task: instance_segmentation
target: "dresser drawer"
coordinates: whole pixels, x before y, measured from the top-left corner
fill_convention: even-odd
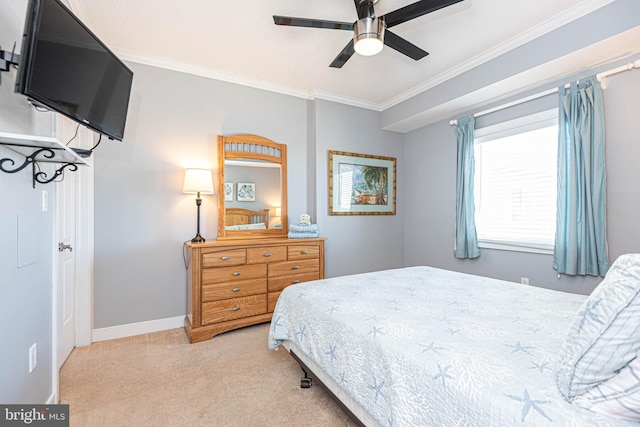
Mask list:
[[[287,248],[284,246],[272,246],[274,247],[269,247],[247,248],[247,264],[263,263],[267,263],[281,261],[285,261],[287,258]]]
[[[205,303],[202,304],[202,322],[204,325],[247,317],[263,314],[267,312],[267,294],[257,295]]]
[[[209,268],[229,266],[242,265],[246,263],[247,254],[246,253],[246,249],[237,249],[233,250],[206,253],[202,255],[202,268]]]
[[[268,278],[285,275],[315,273],[319,272],[319,259],[312,259],[310,260],[288,261],[269,264],[268,273]]]
[[[279,292],[270,292],[268,293],[267,302],[267,312],[272,313],[275,309],[276,304],[279,297],[281,293],[281,291],[277,291]]]
[[[312,272],[308,273],[305,273],[293,275],[287,275],[280,277],[270,278],[268,282],[268,291],[271,292],[281,291],[288,286],[295,284],[319,279],[319,272]]]
[[[255,265],[243,265],[230,267],[212,268],[203,269],[202,274],[202,284],[205,285],[213,283],[242,281],[252,279],[260,279],[266,277],[267,271],[267,264],[257,264]]]
[[[264,293],[267,291],[267,278],[260,279],[239,281],[230,283],[226,282],[209,284],[202,287],[202,293],[201,297],[203,302],[217,301],[231,298],[235,298]]]
[[[315,258],[319,258],[319,254],[320,250],[319,246],[290,245],[288,248],[288,260],[311,259]]]

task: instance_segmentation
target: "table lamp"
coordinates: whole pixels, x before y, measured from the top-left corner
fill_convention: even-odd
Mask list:
[[[197,234],[190,242],[202,243],[206,241],[200,234],[200,207],[202,203],[201,194],[214,194],[212,174],[211,170],[203,169],[185,169],[183,189],[183,193],[192,194],[196,194],[197,218]]]

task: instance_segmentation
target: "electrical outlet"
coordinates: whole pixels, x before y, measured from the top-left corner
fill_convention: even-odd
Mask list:
[[[529,285],[529,278],[525,277],[521,277],[521,284],[528,285]]]
[[[35,342],[29,349],[29,373],[31,373],[35,368],[37,364],[37,345]]]

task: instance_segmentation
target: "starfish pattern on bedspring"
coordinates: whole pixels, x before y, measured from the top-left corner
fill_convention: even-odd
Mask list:
[[[336,346],[330,344],[329,347],[328,351],[325,352],[325,356],[326,355],[330,357],[330,363],[333,363],[334,360],[338,361],[336,354]]]
[[[377,336],[377,334],[384,334],[382,331],[383,328],[376,328],[375,325],[369,333],[369,335],[373,334],[373,337],[376,338]]]
[[[430,351],[432,351],[437,354],[440,355],[440,354],[439,350],[445,350],[445,348],[441,347],[437,347],[434,342],[431,342],[429,345],[419,344],[418,345],[425,348],[422,351],[422,353],[426,353]]]
[[[442,383],[443,387],[446,383],[446,380],[449,379],[453,380],[455,378],[450,375],[449,375],[447,371],[452,367],[450,366],[446,366],[443,368],[438,364],[437,363],[438,370],[439,372],[431,379],[435,380],[442,379]]]
[[[387,398],[382,391],[382,387],[384,386],[384,380],[379,383],[378,383],[374,374],[373,379],[373,384],[367,387],[375,392],[375,403],[378,403],[378,397],[381,396],[387,402]]]
[[[296,333],[296,334],[299,338],[300,342],[302,343],[304,338],[306,337],[306,326],[301,325]]]
[[[548,420],[554,422],[538,405],[551,403],[551,401],[537,400],[532,400],[527,389],[524,389],[523,397],[504,394],[508,397],[512,399],[523,403],[524,405],[522,411],[521,422],[525,423],[524,422],[529,413],[531,409],[533,409]]]
[[[591,304],[587,304],[584,310],[580,311],[577,315],[581,318],[578,330],[578,332],[581,332],[584,325],[587,320],[588,319],[601,324],[605,323],[593,312],[597,307],[601,301],[600,299]]]
[[[281,323],[279,322],[282,320],[282,316],[278,316],[275,320],[276,321],[272,321],[272,326],[275,332],[276,331],[278,327],[282,327],[285,326]]]
[[[375,322],[379,322],[380,320],[377,314],[373,314],[375,315],[365,316],[365,321],[369,321],[371,320]]]
[[[551,372],[553,369],[547,365],[549,365],[549,362],[547,362],[540,364],[534,361],[531,361],[532,365],[529,369],[537,369],[542,373],[544,373],[546,369],[550,370]]]
[[[505,344],[505,346],[513,348],[513,350],[511,354],[522,351],[523,352],[528,354],[531,355],[531,353],[526,350],[536,348],[532,346],[523,346],[520,341],[517,341],[515,345],[513,345]]]
[[[347,380],[347,376],[345,372],[341,372],[340,375],[339,381],[338,381],[341,386],[343,386],[348,382]]]

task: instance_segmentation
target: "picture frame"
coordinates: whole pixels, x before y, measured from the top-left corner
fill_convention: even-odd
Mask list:
[[[344,152],[331,150],[329,154],[329,215],[396,215],[396,158]]]
[[[256,200],[255,195],[256,197],[256,187],[255,183],[242,182],[238,182],[236,185],[237,189],[236,194],[236,200],[239,202],[252,202]]]
[[[227,201],[234,201],[234,183],[232,182],[225,182],[224,185],[224,200]]]

